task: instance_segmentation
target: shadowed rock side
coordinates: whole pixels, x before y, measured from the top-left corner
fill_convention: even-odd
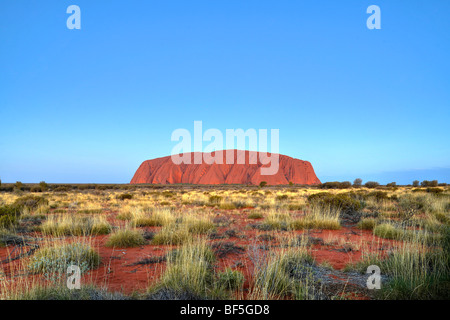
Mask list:
[[[279,155],[279,169],[277,173],[273,175],[261,175],[261,167],[270,167],[270,163],[264,166],[259,159],[259,152],[248,151],[234,152],[234,164],[226,164],[226,151],[223,151],[223,164],[208,164],[204,161],[200,164],[194,164],[194,155],[200,156],[202,153],[187,153],[191,158],[191,164],[174,164],[170,156],[144,161],[140,166],[136,172],[130,183],[135,184],[175,184],[179,183],[194,184],[239,184],[258,185],[261,181],[265,181],[270,185],[285,185],[291,182],[295,184],[319,184],[321,183],[315,174],[313,167],[309,162],[296,159],[283,155]],[[241,161],[245,153],[245,160],[244,164],[238,164],[238,154]],[[215,152],[211,154],[214,156]]]

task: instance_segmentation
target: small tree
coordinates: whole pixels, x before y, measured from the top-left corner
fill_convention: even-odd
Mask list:
[[[434,187],[438,186],[438,182],[437,180],[427,181],[429,180],[425,180],[421,182],[421,186],[424,187]]]
[[[261,181],[259,185],[260,188],[262,188],[267,185],[267,182],[265,181]]]
[[[416,187],[418,187],[420,182],[418,180],[414,180],[413,182],[413,186]]]
[[[396,182],[392,182],[385,185],[388,187],[395,187],[396,186]]]
[[[23,183],[19,181],[18,180],[15,184],[15,188],[19,190],[22,190],[23,186]]]
[[[354,180],[353,185],[353,186],[358,187],[360,187],[362,184],[362,179],[358,178]]]
[[[48,189],[48,185],[45,181],[41,181],[39,184],[41,189],[43,192],[47,190]]]
[[[370,188],[375,188],[379,186],[379,183],[377,182],[371,181],[369,181],[365,183],[365,187]]]

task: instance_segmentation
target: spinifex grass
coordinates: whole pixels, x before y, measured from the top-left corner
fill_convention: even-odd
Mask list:
[[[341,228],[339,218],[341,211],[338,207],[334,207],[325,205],[312,205],[309,211],[307,211],[303,217],[299,219],[293,220],[290,224],[290,228],[295,230],[308,229],[326,229],[335,230]]]
[[[134,229],[127,227],[126,228],[117,230],[112,234],[109,237],[105,245],[108,247],[118,247],[122,248],[129,247],[135,247],[143,245],[146,242],[141,231],[137,229]]]
[[[111,233],[112,228],[104,216],[98,216],[90,217],[66,214],[54,215],[48,217],[48,218],[40,227],[41,232],[46,235],[59,236],[69,235],[78,236],[98,235]]]

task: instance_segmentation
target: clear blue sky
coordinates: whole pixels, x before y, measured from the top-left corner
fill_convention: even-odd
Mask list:
[[[321,181],[364,179],[385,182],[411,183],[414,179],[435,179],[450,183],[449,117],[450,113],[450,1],[398,1],[236,0],[173,1],[1,0],[0,8],[0,178],[5,182],[128,183],[142,161],[170,154],[175,143],[170,141],[172,131],[178,128],[193,129],[193,120],[202,120],[204,128],[280,129],[280,153],[310,161]],[[73,3],[81,7],[81,30],[68,30],[66,8]],[[373,3],[381,7],[381,30],[368,30],[366,8]]]

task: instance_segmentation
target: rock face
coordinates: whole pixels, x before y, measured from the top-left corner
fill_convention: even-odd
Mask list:
[[[290,182],[297,184],[319,184],[321,183],[315,174],[313,167],[309,162],[296,159],[283,155],[279,155],[279,168],[275,175],[261,175],[261,167],[270,167],[270,163],[264,166],[260,161],[259,152],[249,151],[242,151],[239,153],[234,150],[234,160],[233,164],[226,164],[226,153],[232,150],[223,151],[223,164],[208,164],[204,161],[200,164],[194,164],[194,156],[204,156],[199,152],[183,154],[191,157],[191,164],[182,163],[177,165],[172,160],[171,156],[144,161],[140,166],[136,172],[130,183],[133,184],[176,184],[180,183],[193,184],[241,184],[258,185],[262,181],[266,181],[268,185],[286,185]],[[238,164],[238,154],[240,159],[242,164]],[[241,158],[245,153],[245,160]],[[215,156],[215,152],[209,155]]]

